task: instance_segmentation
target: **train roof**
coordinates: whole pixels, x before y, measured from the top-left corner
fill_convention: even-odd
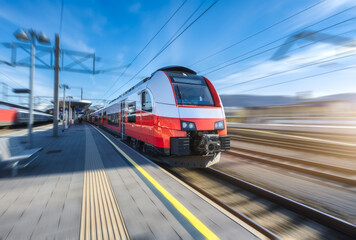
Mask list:
[[[164,67],[157,70],[158,71],[165,71],[174,72],[185,73],[194,75],[198,74],[196,72],[188,68],[181,66],[166,66],[168,67]]]
[[[113,102],[122,97],[136,88],[140,85],[149,80],[152,76],[152,75],[158,71],[165,71],[172,72],[185,73],[194,75],[198,74],[196,72],[188,68],[181,66],[167,66],[157,70],[151,74],[151,77],[148,77],[144,79],[120,95],[116,98],[109,102],[109,104],[113,103]]]

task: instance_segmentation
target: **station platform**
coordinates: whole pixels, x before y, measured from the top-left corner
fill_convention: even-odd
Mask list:
[[[219,207],[174,177],[158,166],[111,135],[89,124],[73,125],[56,138],[52,137],[51,127],[44,127],[34,133],[34,147],[43,147],[43,151],[37,161],[29,167],[18,171],[17,175],[13,177],[6,171],[0,171],[0,239],[262,239],[266,237]],[[13,135],[12,137],[25,138],[20,135]]]

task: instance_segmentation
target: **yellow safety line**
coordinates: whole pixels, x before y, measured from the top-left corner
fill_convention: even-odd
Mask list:
[[[97,128],[93,128],[96,130],[114,146],[116,150],[120,152],[144,177],[167,199],[193,226],[203,235],[208,239],[220,239],[216,235],[197,218],[177,200],[166,190],[150,175],[140,166],[122,150],[115,144],[106,136],[99,130]]]
[[[315,138],[300,136],[293,135],[283,134],[267,131],[251,129],[235,128],[233,128],[233,130],[242,131],[255,132],[260,133],[264,133],[272,135],[276,135],[279,136],[296,138],[303,139],[313,140],[321,142],[331,143],[343,145],[352,146],[356,146],[356,144],[351,144],[344,142],[334,141],[321,139],[319,138]],[[270,130],[273,131],[273,129]]]

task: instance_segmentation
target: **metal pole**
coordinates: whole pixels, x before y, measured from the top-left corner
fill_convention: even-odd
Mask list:
[[[59,73],[60,49],[60,40],[59,35],[56,34],[55,37],[55,51],[54,49],[55,55],[55,59],[54,74],[55,72],[54,79],[54,103],[53,122],[53,136],[56,137],[58,136],[58,122],[59,102]]]
[[[63,86],[63,103],[62,101],[63,105],[62,118],[63,118],[62,122],[63,124],[62,123],[63,128],[62,131],[66,130],[65,129],[65,122],[66,120],[65,115],[66,117],[65,111],[66,113],[65,108],[65,89],[66,89],[64,85]]]
[[[35,67],[34,69],[35,59],[35,44],[34,35],[31,33],[32,42],[31,47],[31,58],[30,77],[30,84],[29,105],[29,115],[28,130],[28,134],[29,148],[33,147],[32,146],[32,135],[33,117],[33,97],[34,79]]]
[[[68,127],[72,126],[71,125],[72,113],[71,109],[72,111],[71,106],[71,97],[69,97],[69,101],[68,106],[69,104],[68,109]]]
[[[81,100],[83,100],[83,88],[81,88]]]

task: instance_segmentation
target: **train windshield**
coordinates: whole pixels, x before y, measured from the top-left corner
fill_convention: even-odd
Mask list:
[[[178,105],[187,105],[210,106],[214,106],[214,102],[212,96],[208,87],[204,79],[202,78],[197,79],[189,78],[177,77],[173,77],[172,81]]]

